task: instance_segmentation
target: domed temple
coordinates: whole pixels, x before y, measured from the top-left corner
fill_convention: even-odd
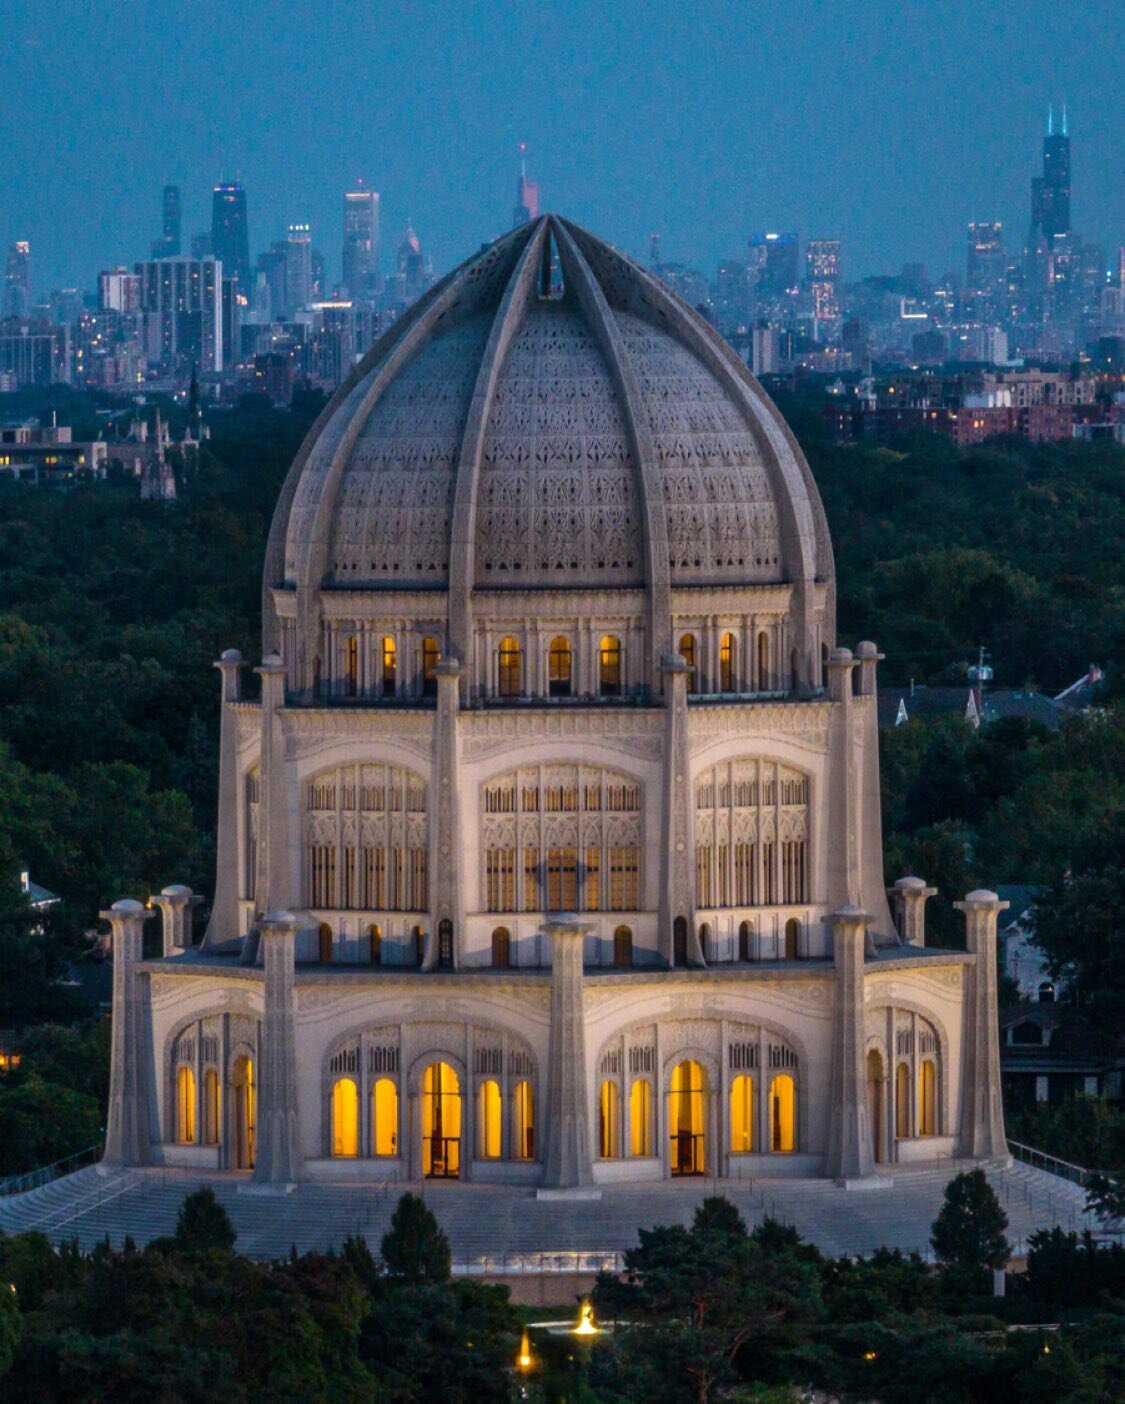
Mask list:
[[[291,468],[274,515],[265,567],[260,701],[242,697],[242,657],[223,654],[218,860],[211,920],[201,947],[187,939],[188,889],[165,888],[163,957],[142,959],[143,907],[122,901],[106,914],[115,932],[114,1049],[106,1162],[246,1171],[263,1188],[310,1180],[485,1179],[557,1191],[671,1176],[824,1175],[861,1183],[881,1164],[1005,1156],[996,1031],[996,896],[966,897],[966,951],[925,947],[925,882],[910,876],[883,888],[874,645],[836,646],[833,553],[817,488],[796,440],[743,363],[704,321],[637,264],[568,221],[548,214],[486,247],[431,290],[368,354],[314,425]]]

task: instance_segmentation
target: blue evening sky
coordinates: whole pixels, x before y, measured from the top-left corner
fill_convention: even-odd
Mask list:
[[[0,118],[0,242],[32,240],[35,294],[64,285],[92,286],[98,267],[145,257],[159,230],[161,185],[183,185],[185,238],[210,224],[210,187],[223,176],[240,176],[248,191],[252,254],[283,234],[286,222],[311,221],[332,281],[340,277],[341,192],[361,173],[382,195],[384,266],[411,218],[440,272],[509,226],[519,140],[528,142],[530,173],[542,182],[545,203],[635,254],[645,256],[651,231],[661,232],[664,257],[694,262],[711,275],[719,257],[741,254],[753,228],[797,228],[801,237],[840,236],[849,278],[922,259],[934,275],[963,266],[964,225],[971,218],[1003,218],[1011,245],[1022,247],[1048,101],[1070,104],[1075,229],[1113,251],[1125,238],[1122,10],[1118,0],[991,0],[892,0],[642,3],[638,0],[564,0],[553,4],[238,0],[3,0],[3,114]]]

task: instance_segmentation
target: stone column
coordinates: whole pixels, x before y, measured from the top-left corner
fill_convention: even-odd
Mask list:
[[[147,1078],[148,1050],[144,1045],[144,1012],[136,966],[142,955],[143,924],[153,914],[139,902],[126,898],[100,914],[112,927],[113,977],[110,1085],[103,1164],[114,1167],[145,1165],[151,1162],[149,1107]]]
[[[673,923],[680,916],[688,922],[688,964],[699,966],[705,964],[696,929],[694,899],[694,810],[690,782],[687,691],[688,668],[681,654],[675,653],[662,656],[666,717],[663,762],[663,815],[661,885],[659,900],[659,950],[670,968],[674,963]]]
[[[576,1189],[593,1184],[583,996],[583,950],[586,928],[575,917],[562,916],[546,921],[544,930],[552,942],[551,1016],[548,1066],[547,1131],[544,1186],[555,1189]]]
[[[875,1173],[867,1101],[865,1055],[864,956],[868,914],[857,907],[844,905],[831,914],[836,976],[834,1024],[829,1110],[829,1124],[825,1174],[842,1181],[865,1179]]]
[[[173,885],[165,888],[151,900],[160,908],[162,916],[163,954],[166,958],[182,955],[191,944],[189,923],[192,904],[192,893],[189,887],[181,885]]]
[[[303,1177],[303,1159],[300,1148],[295,1038],[294,981],[296,918],[287,911],[270,911],[259,923],[264,969],[264,1017],[262,1031],[258,1118],[257,1153],[253,1176],[254,1184],[284,1190]]]
[[[973,968],[967,972],[963,1041],[963,1065],[959,1156],[977,1159],[1008,1159],[1002,1102],[999,1050],[997,967],[997,915],[1009,906],[992,891],[976,890],[954,906],[965,913],[967,949],[975,958]]]
[[[238,841],[241,780],[239,773],[237,719],[233,706],[241,700],[241,679],[242,655],[238,650],[231,649],[223,652],[215,667],[221,672],[221,721],[219,755],[218,820],[215,892],[211,914],[203,941],[203,949],[234,940],[240,935],[238,905],[241,892],[241,858]],[[247,831],[245,838],[248,844],[251,838]]]
[[[429,944],[427,967],[432,967],[439,959],[438,933],[442,920],[450,920],[453,930],[453,966],[458,969],[462,964],[462,946],[465,936],[465,898],[460,876],[459,830],[459,760],[458,725],[461,667],[456,661],[443,659],[435,667],[438,692],[434,739],[432,792],[429,797],[431,886],[430,905],[433,938]]]
[[[925,902],[937,893],[937,888],[926,886],[925,881],[913,875],[898,879],[888,892],[894,901],[895,913],[898,919],[901,938],[904,944],[919,947],[925,947]]]

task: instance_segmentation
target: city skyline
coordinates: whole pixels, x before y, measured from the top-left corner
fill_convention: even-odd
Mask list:
[[[924,261],[934,278],[959,267],[966,223],[1001,220],[1011,244],[1025,236],[1027,192],[1050,105],[1067,107],[1074,146],[1073,221],[1085,236],[1112,250],[1125,232],[1120,125],[1116,120],[1109,5],[1092,5],[1075,21],[1035,3],[984,33],[971,5],[950,5],[930,34],[880,4],[860,18],[837,6],[787,5],[749,22],[724,4],[699,4],[689,18],[648,17],[629,4],[572,26],[550,16],[500,18],[458,8],[436,25],[390,7],[378,26],[334,13],[318,19],[253,17],[239,46],[223,41],[219,9],[203,3],[186,23],[160,2],[141,15],[99,17],[98,44],[118,38],[160,56],[191,42],[196,64],[158,96],[148,74],[123,110],[99,105],[70,117],[64,97],[68,54],[92,39],[90,19],[73,4],[48,38],[36,10],[19,0],[13,7],[11,75],[27,109],[0,159],[5,211],[0,238],[33,245],[35,293],[89,283],[92,269],[142,257],[160,233],[162,187],[181,186],[183,241],[210,224],[207,204],[214,185],[236,173],[248,194],[252,253],[285,236],[290,223],[308,223],[334,283],[341,236],[340,195],[361,173],[380,195],[385,262],[409,222],[444,269],[464,250],[502,233],[510,221],[514,152],[527,141],[529,175],[543,186],[542,204],[601,228],[626,251],[643,258],[652,231],[660,231],[665,258],[691,261],[706,270],[743,250],[752,229],[797,229],[802,239],[841,238],[850,278]],[[292,87],[273,76],[331,55],[334,79],[291,102]],[[951,50],[966,48],[958,70],[974,101],[948,86]],[[34,131],[58,129],[60,141],[45,152]],[[82,218],[61,219],[52,189],[65,192],[65,208]],[[380,80],[353,82],[365,61]]]

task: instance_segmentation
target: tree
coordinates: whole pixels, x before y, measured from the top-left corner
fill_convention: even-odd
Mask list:
[[[445,1283],[451,1277],[451,1251],[447,1237],[441,1230],[435,1217],[420,1197],[408,1192],[400,1198],[392,1219],[391,1226],[382,1239],[381,1254],[389,1277],[408,1283]]]
[[[204,1251],[215,1249],[228,1251],[233,1248],[237,1234],[225,1209],[217,1202],[213,1189],[206,1187],[186,1195],[179,1211],[174,1238],[176,1246],[181,1250]]]
[[[952,1277],[982,1285],[986,1270],[1003,1268],[1012,1249],[1004,1234],[1008,1219],[983,1170],[978,1168],[955,1176],[946,1187],[943,1205],[932,1227],[931,1243],[938,1258]]]

